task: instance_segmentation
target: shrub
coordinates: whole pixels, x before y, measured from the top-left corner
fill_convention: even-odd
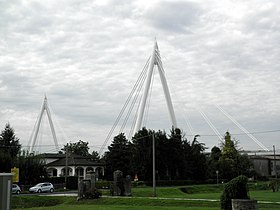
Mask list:
[[[78,188],[78,177],[74,176],[68,176],[67,179],[66,188],[72,190],[77,190]]]
[[[85,197],[83,198],[88,199],[97,199],[101,197],[102,195],[101,191],[99,191],[99,190],[95,188],[96,189],[94,189],[91,191],[85,193]]]
[[[101,180],[103,181],[96,181],[96,185],[95,183],[96,188],[101,189],[109,189],[112,183],[112,181],[105,181]]]
[[[276,179],[272,179],[269,183],[269,188],[274,192],[278,191],[279,189],[280,181]]]
[[[227,183],[226,184],[224,188],[224,190],[221,196],[221,209],[226,210],[232,210],[231,201],[231,199],[249,199],[248,193],[248,189],[247,185],[248,179],[246,176],[241,175],[233,179]]]

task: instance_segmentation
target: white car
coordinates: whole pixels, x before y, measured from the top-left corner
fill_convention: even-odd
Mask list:
[[[54,188],[52,184],[48,182],[43,182],[45,183],[39,183],[36,185],[30,188],[29,187],[29,192],[31,193],[36,192],[34,193],[48,192],[52,193],[54,190]]]
[[[12,193],[15,194],[20,194],[21,190],[19,186],[16,184],[12,184]]]

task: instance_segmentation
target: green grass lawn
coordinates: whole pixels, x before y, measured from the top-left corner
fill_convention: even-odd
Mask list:
[[[167,209],[174,210],[182,210],[186,209],[191,210],[216,210],[220,209],[220,201],[219,201],[222,190],[222,186],[212,185],[195,185],[197,186],[175,187],[161,187],[157,188],[157,198],[152,198],[152,187],[132,188],[133,197],[109,197],[109,190],[103,190],[102,192],[104,196],[102,198],[94,200],[86,200],[76,201],[76,197],[59,197],[37,196],[13,196],[13,209],[20,209],[27,208],[35,210],[45,210],[72,209],[85,210],[89,209],[104,210],[115,209],[132,210],[163,210]],[[259,210],[280,210],[280,192],[273,193],[272,191],[265,190],[254,190],[250,192],[250,198],[258,200]]]

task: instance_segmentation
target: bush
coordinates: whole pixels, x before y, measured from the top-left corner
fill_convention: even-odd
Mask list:
[[[78,188],[78,177],[76,176],[71,176],[67,177],[67,179],[66,188],[72,190],[77,190]]]
[[[91,190],[93,191],[87,192],[85,194],[85,198],[88,199],[97,199],[101,197],[102,195],[101,191],[99,191],[99,190],[95,188],[96,189]]]
[[[224,188],[224,190],[221,196],[221,209],[226,210],[232,210],[231,199],[249,199],[248,193],[248,189],[247,185],[248,179],[246,176],[241,175],[233,179],[227,183],[226,184]]]
[[[53,184],[61,184],[65,183],[65,177],[48,177],[44,179],[44,182],[49,182]]]
[[[280,181],[276,179],[272,179],[269,183],[269,188],[274,192],[278,191],[279,189]]]
[[[101,189],[109,189],[112,183],[112,181],[105,181],[101,180],[103,181],[96,181],[96,185],[95,183],[96,188]]]

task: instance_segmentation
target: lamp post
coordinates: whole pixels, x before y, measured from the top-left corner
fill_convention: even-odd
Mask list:
[[[217,186],[219,183],[219,171],[217,169],[216,172]]]
[[[156,197],[156,178],[155,163],[155,142],[154,133],[152,136],[152,142],[153,140],[152,145],[152,150],[153,156],[152,154],[153,159],[152,157],[153,167],[153,197]]]

